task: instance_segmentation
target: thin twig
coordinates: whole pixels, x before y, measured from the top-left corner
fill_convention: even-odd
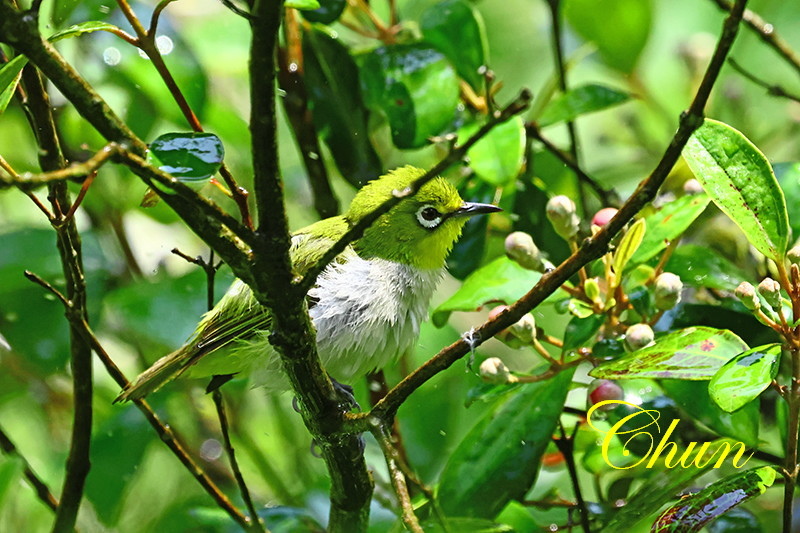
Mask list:
[[[42,501],[45,505],[55,512],[58,506],[58,501],[53,494],[47,485],[33,470],[30,464],[19,451],[5,432],[0,427],[0,447],[6,455],[16,457],[23,465],[23,474],[33,488],[37,495],[38,499]]]
[[[748,71],[733,58],[728,58],[728,63],[738,72],[748,80],[765,89],[769,95],[786,98],[800,103],[800,96],[789,92],[782,88],[781,86],[767,83]]]
[[[563,424],[559,423],[560,437],[552,439],[563,456],[564,456],[577,504],[576,508],[578,509],[581,519],[581,523],[584,533],[591,533],[591,528],[589,522],[589,514],[580,486],[574,455],[574,439],[579,427],[578,422],[574,427],[572,435],[568,437],[564,429]]]
[[[24,191],[29,191],[52,183],[71,179],[84,178],[89,176],[96,171],[120,151],[120,147],[115,143],[109,143],[85,162],[74,163],[62,169],[39,173],[25,173],[8,176],[0,175],[0,189],[15,187]]]
[[[387,465],[391,482],[398,500],[401,509],[403,521],[408,529],[415,533],[422,533],[423,531],[414,512],[405,477],[399,465],[400,460],[399,455],[392,443],[390,434],[388,428],[382,424],[378,424],[372,431],[380,446],[383,452]]]

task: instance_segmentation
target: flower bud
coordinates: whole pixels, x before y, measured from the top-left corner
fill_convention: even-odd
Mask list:
[[[748,282],[743,282],[736,288],[735,293],[736,297],[740,300],[747,309],[754,311],[760,309],[760,302],[757,296],[753,285]]]
[[[483,361],[479,368],[479,375],[483,381],[494,384],[503,384],[516,382],[518,378],[512,375],[509,370],[500,358],[494,357],[490,357]]]
[[[774,309],[780,308],[781,304],[781,287],[778,282],[771,278],[767,277],[758,285],[758,292],[763,296],[765,301]]]
[[[509,234],[505,240],[505,247],[506,255],[521,266],[526,269],[539,272],[543,272],[545,267],[541,252],[535,244],[531,236],[524,232],[516,231]]]
[[[588,397],[589,405],[594,405],[602,401],[615,400],[624,400],[624,390],[617,382],[605,379],[596,379],[589,384],[588,393]],[[615,408],[615,405],[606,405],[598,409],[603,410],[610,410]]]
[[[527,313],[518,321],[510,326],[508,329],[511,334],[524,344],[527,345],[531,344],[536,337],[536,325],[535,320],[532,314]]]
[[[668,272],[664,272],[658,276],[655,283],[654,296],[656,308],[660,310],[668,310],[674,308],[680,300],[683,284],[679,276]]]
[[[793,247],[787,252],[786,256],[789,261],[793,264],[800,264],[800,244]]]
[[[683,190],[685,194],[690,195],[699,194],[703,192],[704,190],[701,184],[697,179],[691,178],[686,181],[683,186]]]
[[[639,323],[631,326],[626,330],[625,342],[630,351],[634,351],[646,347],[654,342],[654,333],[651,327],[647,324],[643,323]]]
[[[617,213],[618,209],[609,207],[598,210],[594,216],[592,220],[592,225],[600,227],[604,227]]]
[[[571,239],[577,234],[579,227],[579,219],[576,213],[576,207],[573,201],[566,196],[561,195],[553,197],[549,200],[546,206],[546,214],[558,235],[567,240]]]

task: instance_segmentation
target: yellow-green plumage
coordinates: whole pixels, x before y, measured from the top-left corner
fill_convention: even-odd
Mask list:
[[[383,366],[410,348],[418,338],[420,322],[425,319],[430,298],[444,271],[445,259],[461,232],[468,215],[500,210],[486,204],[465,204],[452,185],[442,178],[436,178],[382,216],[324,270],[309,293],[309,313],[316,330],[318,349],[323,365],[333,378],[344,382]],[[214,308],[204,316],[192,338],[182,347],[157,361],[120,394],[118,401],[141,398],[183,373],[196,377],[251,372],[256,383],[277,391],[289,388],[277,355],[269,343],[270,314],[255,300],[249,288],[238,279]],[[323,220],[293,233],[290,254],[295,274],[302,275],[353,225],[392,195],[402,191],[425,171],[411,167],[403,167],[369,183],[359,191],[345,214]]]

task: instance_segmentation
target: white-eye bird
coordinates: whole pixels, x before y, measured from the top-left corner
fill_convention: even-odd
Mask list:
[[[470,216],[500,211],[495,205],[463,202],[454,186],[438,176],[420,188],[416,195],[404,199],[378,219],[322,272],[308,295],[309,313],[316,331],[317,347],[323,366],[332,378],[344,383],[386,365],[414,345],[419,335],[420,323],[426,318],[430,299],[445,270],[445,260]],[[269,345],[270,313],[258,303],[247,285],[237,279],[215,307],[204,315],[195,332],[186,344],[155,362],[119,395],[116,402],[142,398],[181,374],[198,377],[251,372],[256,385],[275,390],[286,390],[290,386],[282,370],[277,352]],[[321,220],[293,234],[290,255],[296,275],[302,275],[352,226],[386,200],[406,188],[425,171],[407,165],[372,181],[359,190],[345,214]]]

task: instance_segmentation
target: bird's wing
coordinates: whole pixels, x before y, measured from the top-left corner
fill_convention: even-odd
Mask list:
[[[206,356],[234,342],[250,340],[260,332],[270,329],[271,319],[269,312],[258,303],[249,287],[240,280],[236,280],[223,297],[212,310],[205,314],[189,341],[179,349],[161,358],[122,391],[115,401],[137,400],[158,389],[164,384],[180,375]],[[331,217],[297,231],[293,236],[290,252],[295,275],[304,275],[312,265],[316,263],[336,240],[347,230],[348,226],[343,217]],[[231,360],[220,361],[209,374],[232,374],[241,371],[245,362],[226,357]]]

